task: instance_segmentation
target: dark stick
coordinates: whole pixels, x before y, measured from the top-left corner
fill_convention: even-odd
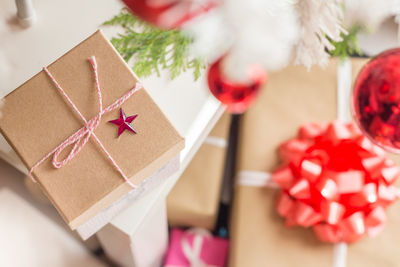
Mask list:
[[[231,120],[229,132],[229,136],[228,147],[225,162],[224,174],[221,194],[220,197],[219,211],[217,221],[214,233],[222,237],[229,237],[229,222],[231,205],[233,197],[234,187],[234,183],[236,164],[237,145],[238,141],[239,133],[239,127],[240,115],[232,115]]]

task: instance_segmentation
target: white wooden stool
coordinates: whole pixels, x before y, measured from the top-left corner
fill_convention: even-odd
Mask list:
[[[165,207],[166,196],[176,182],[186,166],[223,112],[223,106],[208,93],[204,76],[194,83],[192,73],[188,72],[171,81],[166,73],[158,77],[150,77],[143,80],[144,86],[172,123],[186,140],[186,147],[181,154],[181,167],[180,171],[168,179],[141,199],[134,202],[97,233],[100,241],[107,255],[120,265],[140,267],[159,266],[166,248],[168,237]],[[23,30],[10,24],[7,19],[0,21],[0,85],[0,97],[3,97],[67,51],[86,38],[101,26],[103,22],[118,14],[123,5],[118,0],[88,0],[84,1],[76,0],[63,1],[59,0],[41,0],[34,3],[38,19],[33,26]],[[0,142],[0,157],[7,161],[22,171],[27,172],[3,138]],[[16,15],[15,4],[11,1],[1,1],[0,6],[0,18],[10,18]],[[111,28],[103,28],[105,34],[109,37],[116,35],[116,30]]]

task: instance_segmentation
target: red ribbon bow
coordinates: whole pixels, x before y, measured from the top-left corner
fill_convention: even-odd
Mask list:
[[[359,239],[365,234],[373,236],[379,233],[383,228],[386,218],[385,209],[398,198],[398,190],[393,184],[400,173],[400,169],[387,157],[385,152],[366,138],[353,124],[335,121],[327,125],[316,123],[306,124],[300,127],[297,137],[282,144],[279,151],[285,164],[273,173],[273,181],[282,188],[277,203],[278,214],[286,218],[286,226],[294,226],[313,227],[315,233],[320,240],[333,243],[340,242],[353,242]]]

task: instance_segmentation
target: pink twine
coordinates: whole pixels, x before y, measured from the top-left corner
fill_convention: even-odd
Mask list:
[[[114,103],[103,109],[102,100],[102,96],[99,83],[96,59],[94,56],[89,58],[94,72],[96,88],[99,102],[99,111],[97,116],[88,121],[84,117],[63,89],[48,70],[45,66],[43,69],[50,78],[75,111],[83,121],[85,125],[69,137],[63,142],[34,165],[29,172],[29,176],[36,182],[31,173],[42,163],[52,155],[53,155],[52,165],[56,168],[61,168],[64,166],[78,154],[86,144],[91,136],[95,139],[115,168],[121,175],[126,183],[128,183],[133,188],[138,187],[130,181],[103,145],[94,132],[100,123],[102,115],[118,108],[130,97],[132,96],[135,91],[140,89],[142,86],[139,82],[128,92],[120,98],[115,101]],[[63,150],[72,144],[74,145],[67,157],[61,161],[58,160],[58,157]]]

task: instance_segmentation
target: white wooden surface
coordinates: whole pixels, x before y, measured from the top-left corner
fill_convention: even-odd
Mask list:
[[[25,27],[29,27],[33,25],[35,23],[36,19],[36,15],[34,7],[33,8],[32,0],[15,0],[16,5],[17,9],[17,17],[21,26]]]
[[[37,209],[33,207],[24,199],[9,188],[0,188],[0,236],[0,266],[7,267],[20,267],[29,266],[33,267],[50,266],[105,267],[106,265],[97,259],[81,246],[79,242],[48,218],[42,215]]]
[[[120,265],[133,267],[140,266],[158,267],[162,266],[164,254],[168,246],[168,231],[166,207],[165,202],[158,202],[156,206],[152,208],[149,214],[142,222],[134,235],[130,236],[112,224],[109,224],[102,229],[98,234],[98,238],[103,245],[103,249],[108,252],[109,257],[115,262],[119,263]]]
[[[45,197],[38,187],[33,187],[30,178],[26,179],[25,175],[9,164],[0,159],[0,190],[6,189],[12,191],[27,202],[33,208],[39,211],[41,214],[49,219],[61,229],[65,232],[71,235],[88,249],[92,251],[98,250],[100,246],[96,236],[94,236],[84,242],[76,232],[71,232],[69,227],[58,214],[55,208],[51,205],[46,197]],[[5,235],[0,236],[5,239],[11,238],[11,236]],[[21,248],[25,246],[25,244],[21,244]],[[14,208],[11,204],[9,208]]]
[[[383,51],[389,49],[394,48],[399,46],[399,41],[398,37],[399,27],[395,21],[394,16],[384,21],[380,27],[377,31],[371,34],[364,33],[360,34],[359,39],[361,50],[365,53],[370,56],[374,56]]]
[[[152,252],[151,257],[161,260],[166,246],[166,218],[160,219],[166,196],[177,180],[183,170],[223,111],[219,103],[209,94],[203,76],[199,81],[194,82],[191,73],[186,73],[171,82],[165,72],[161,77],[150,77],[142,81],[145,87],[176,128],[186,139],[186,147],[181,156],[181,171],[176,174],[141,199],[135,202],[127,209],[112,220],[110,224],[98,234],[107,254],[121,265],[128,266],[152,266],[148,260],[149,254],[144,252]],[[33,1],[37,16],[37,21],[32,27],[25,29],[20,26],[16,18],[16,9],[14,1],[3,1],[0,4],[0,97],[3,97],[42,69],[99,28],[103,22],[119,12],[122,6],[119,0],[71,0],[67,1],[57,0],[47,0]],[[4,141],[0,139],[0,156],[21,170],[25,170],[16,158],[14,153]],[[149,242],[142,233],[159,233],[153,237],[159,237]],[[107,37],[111,37],[117,32],[111,28],[103,28]]]

